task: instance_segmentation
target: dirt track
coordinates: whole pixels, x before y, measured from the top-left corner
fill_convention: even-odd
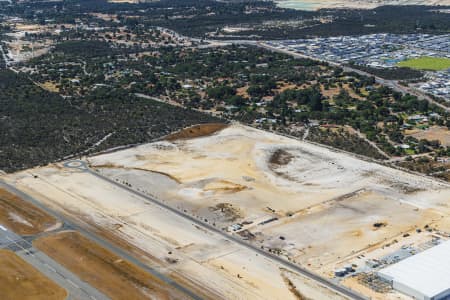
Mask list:
[[[136,299],[183,299],[183,296],[172,290],[165,284],[157,278],[147,273],[143,270],[94,243],[77,232],[69,231],[41,238],[34,242],[35,246],[77,275],[81,279],[92,285],[112,299],[125,299],[129,300]]]
[[[0,250],[0,299],[5,300],[56,300],[65,299],[67,296],[67,292],[62,288],[35,269],[14,253],[8,250]]]
[[[57,222],[57,220],[43,211],[23,200],[15,195],[10,193],[6,190],[0,189],[0,223],[3,224],[18,234],[23,235],[33,235],[44,231],[54,226]]]

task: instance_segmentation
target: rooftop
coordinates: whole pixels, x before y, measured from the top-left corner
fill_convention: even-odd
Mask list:
[[[379,275],[384,278],[393,280],[398,283],[409,288],[417,291],[426,296],[431,298],[444,292],[450,289],[450,241],[446,241],[434,247],[424,251],[418,254],[405,259],[397,263],[379,271]]]

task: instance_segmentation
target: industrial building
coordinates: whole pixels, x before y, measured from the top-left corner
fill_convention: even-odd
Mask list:
[[[415,299],[434,300],[450,299],[450,241],[447,241],[401,261],[379,271],[378,275],[384,279],[392,283],[393,288]]]

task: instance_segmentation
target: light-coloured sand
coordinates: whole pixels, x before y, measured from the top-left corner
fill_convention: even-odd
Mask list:
[[[327,274],[334,268],[336,262],[356,252],[360,252],[428,224],[442,220],[440,216],[449,214],[450,189],[447,184],[368,162],[320,147],[238,125],[234,125],[212,136],[187,140],[167,141],[144,145],[124,151],[88,158],[92,165],[106,175],[131,184],[136,188],[147,192],[195,215],[199,215],[225,228],[239,221],[254,222],[244,227],[256,235],[255,241],[268,248],[280,249],[284,255],[303,265]],[[288,163],[274,164],[270,162],[272,154],[281,149],[290,157]],[[227,214],[216,207],[224,203],[234,208]],[[377,229],[373,225],[379,222],[387,223],[385,227]],[[258,224],[271,218],[279,219],[264,225]]]
[[[237,246],[215,234],[209,233],[185,220],[155,206],[146,201],[89,174],[80,172],[52,167],[47,167],[14,174],[6,179],[11,183],[15,183],[17,187],[35,197],[50,207],[77,220],[81,224],[97,225],[107,230],[114,239],[124,239],[134,247],[148,254],[151,259],[151,265],[196,291],[205,299],[297,299],[285,283],[280,266],[244,248]],[[306,287],[302,293],[311,298],[341,299],[343,298],[301,276],[296,279]],[[40,178],[33,178],[36,173]]]
[[[450,145],[450,131],[445,127],[433,126],[428,129],[424,130],[410,130],[405,132],[405,134],[410,135],[420,140],[421,139],[425,139],[429,141],[438,140],[444,146],[449,147]]]
[[[395,240],[401,245],[404,233],[412,233],[428,224],[444,231],[450,228],[450,189],[448,184],[358,159],[347,154],[240,125],[233,125],[213,135],[191,139],[156,142],[121,151],[87,158],[93,169],[136,190],[156,197],[170,205],[225,229],[236,223],[244,223],[244,231],[231,233],[249,237],[252,242],[325,276],[330,276],[333,270],[362,253],[368,254]],[[178,280],[200,289],[211,297],[233,299],[286,299],[299,297],[293,286],[303,295],[314,299],[334,297],[303,277],[287,272],[277,265],[212,233],[206,231],[149,203],[145,200],[90,174],[56,165],[22,172],[6,176],[6,180],[50,206],[77,219],[81,223],[96,225],[148,254],[165,271]],[[277,220],[263,224],[273,218]]]

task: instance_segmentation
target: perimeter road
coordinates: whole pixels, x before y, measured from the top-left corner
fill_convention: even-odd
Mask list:
[[[210,224],[195,218],[177,209],[163,203],[155,199],[117,182],[90,169],[83,160],[77,162],[82,165],[79,168],[107,182],[123,189],[135,195],[145,199],[169,211],[190,221],[195,224],[220,235],[226,239],[230,240],[255,252],[290,269],[303,275],[338,293],[355,300],[362,300],[369,299],[356,292],[326,279],[308,270],[261,249],[240,239],[226,233]]]

